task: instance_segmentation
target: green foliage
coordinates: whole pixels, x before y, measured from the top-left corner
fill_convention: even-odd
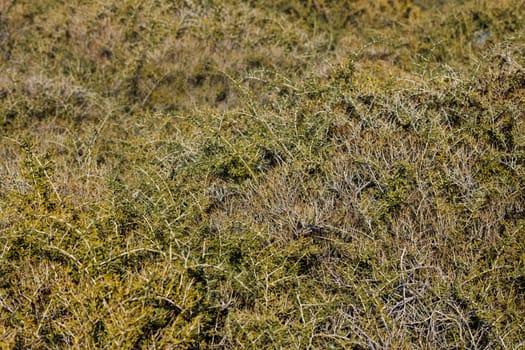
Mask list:
[[[0,329],[0,348],[103,348],[134,349],[283,348],[290,349],[447,348],[503,349],[520,347],[525,333],[525,136],[524,4],[519,1],[321,1],[41,1],[17,0],[0,4]]]

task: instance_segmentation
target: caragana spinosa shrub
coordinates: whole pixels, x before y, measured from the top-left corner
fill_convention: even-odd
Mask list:
[[[516,349],[525,342],[525,41],[525,4],[519,0],[473,1],[255,0],[47,1],[9,0],[0,3],[0,349],[246,349]]]

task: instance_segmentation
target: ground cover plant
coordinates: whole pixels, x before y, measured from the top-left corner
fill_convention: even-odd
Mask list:
[[[117,1],[3,0],[0,9],[0,349],[106,348],[111,349],[518,349],[525,346],[525,5],[522,0],[449,0],[239,1],[235,0]]]

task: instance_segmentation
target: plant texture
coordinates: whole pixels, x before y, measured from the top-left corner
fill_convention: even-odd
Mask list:
[[[0,349],[466,349],[518,349],[525,346],[525,4],[521,1],[323,0],[302,1],[239,0],[62,1],[0,0]]]

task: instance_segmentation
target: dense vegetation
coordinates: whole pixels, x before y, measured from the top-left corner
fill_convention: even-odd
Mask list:
[[[0,349],[90,348],[127,349],[143,348],[408,349],[515,349],[525,345],[525,3],[520,0],[387,0],[250,0],[183,0],[63,1],[2,0],[0,10]]]

